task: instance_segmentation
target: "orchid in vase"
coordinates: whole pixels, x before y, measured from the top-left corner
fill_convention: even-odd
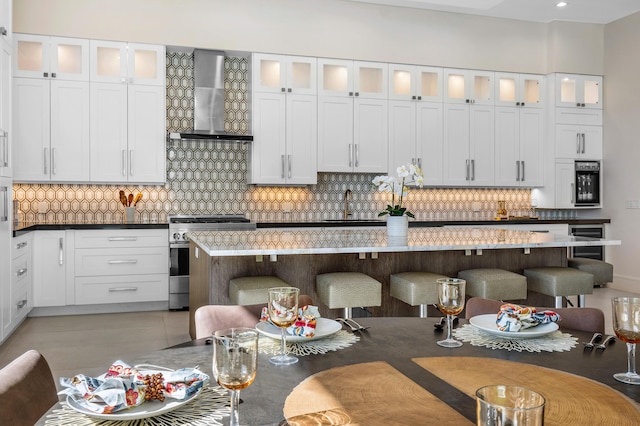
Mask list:
[[[376,176],[371,183],[381,192],[390,192],[392,195],[391,204],[387,205],[386,209],[378,214],[379,217],[387,215],[392,216],[401,216],[405,215],[412,218],[415,218],[414,214],[409,211],[403,206],[403,202],[409,191],[409,189],[406,185],[414,183],[422,188],[424,178],[422,170],[411,163],[399,166],[396,170],[398,177],[390,176]]]

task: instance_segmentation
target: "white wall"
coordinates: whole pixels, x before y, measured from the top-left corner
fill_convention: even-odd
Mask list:
[[[520,21],[367,4],[337,0],[42,0],[14,0],[14,31],[18,32],[113,40],[131,41],[243,51],[253,51],[355,59],[546,74],[555,71],[602,74],[602,25],[557,23],[550,25]]]
[[[604,87],[604,179],[605,208],[602,214],[611,218],[608,237],[620,239],[623,245],[607,248],[608,259],[613,261],[616,287],[637,292],[640,287],[640,209],[625,209],[626,200],[640,200],[640,51],[638,47],[640,43],[640,12],[628,17],[607,25],[605,29],[605,67],[606,81]]]

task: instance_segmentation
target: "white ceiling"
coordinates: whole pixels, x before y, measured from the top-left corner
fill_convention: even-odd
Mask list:
[[[529,21],[547,23],[554,21],[568,21],[590,23],[605,24],[640,11],[640,0],[564,0],[569,4],[563,8],[555,7],[559,0],[345,0],[369,3],[461,13],[480,15]]]

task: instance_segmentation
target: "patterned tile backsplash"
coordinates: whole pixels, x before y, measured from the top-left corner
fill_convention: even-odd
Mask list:
[[[248,145],[232,142],[192,140],[167,141],[167,180],[164,186],[110,185],[14,184],[14,198],[19,201],[20,220],[27,222],[68,223],[121,222],[124,209],[118,198],[118,190],[123,189],[127,194],[141,192],[144,197],[136,208],[137,219],[146,222],[164,222],[168,214],[245,214],[255,222],[308,221],[342,218],[344,207],[344,195],[347,188],[353,192],[350,208],[355,219],[374,219],[390,200],[389,194],[377,192],[371,185],[374,174],[338,173],[319,173],[318,184],[304,187],[261,187],[246,184],[247,164],[246,159]],[[420,220],[464,220],[489,219],[495,216],[498,200],[505,200],[510,215],[531,215],[531,193],[530,189],[472,189],[424,188],[411,190],[405,204]],[[184,53],[167,53],[167,130],[177,132],[191,128],[193,123],[192,56]],[[225,127],[228,132],[246,133],[249,125],[248,79],[249,75],[247,58],[228,57],[225,61]]]

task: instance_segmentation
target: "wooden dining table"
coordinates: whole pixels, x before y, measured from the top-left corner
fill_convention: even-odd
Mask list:
[[[456,425],[475,424],[476,414],[475,390],[483,385],[496,384],[518,384],[538,391],[546,397],[545,425],[630,425],[640,424],[640,386],[628,385],[615,380],[612,374],[627,370],[626,345],[619,341],[610,345],[603,351],[585,350],[583,344],[591,338],[592,333],[560,329],[578,338],[578,345],[570,350],[561,352],[518,352],[472,345],[466,341],[461,348],[442,348],[435,343],[447,332],[435,329],[436,318],[394,317],[356,318],[361,324],[369,327],[366,331],[357,333],[359,340],[346,348],[321,354],[300,356],[298,363],[287,366],[276,366],[269,363],[270,354],[260,353],[257,375],[253,385],[241,391],[240,419],[244,425],[269,425],[348,424],[387,425],[444,424]],[[198,365],[206,374],[211,374],[212,346],[203,338],[138,357],[134,362],[161,365],[174,368]],[[467,321],[460,320],[459,327]]]

